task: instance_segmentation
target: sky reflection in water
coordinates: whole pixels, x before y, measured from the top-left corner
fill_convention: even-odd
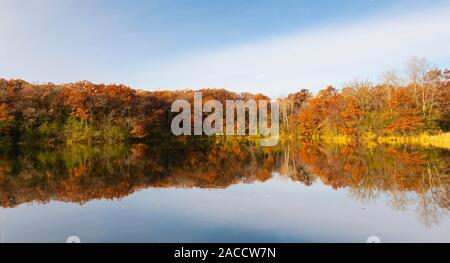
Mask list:
[[[64,242],[68,236],[77,235],[85,242],[336,242],[364,242],[371,235],[379,236],[382,242],[405,241],[409,242],[420,241],[450,242],[449,197],[449,152],[445,150],[379,146],[371,149],[360,147],[314,145],[305,143],[279,146],[274,148],[258,147],[249,143],[229,141],[177,142],[164,145],[125,145],[94,147],[69,147],[53,149],[35,148],[31,149],[5,148],[0,153],[0,224],[0,241],[7,242]]]

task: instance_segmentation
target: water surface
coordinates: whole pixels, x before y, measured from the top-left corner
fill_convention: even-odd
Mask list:
[[[365,242],[368,236],[378,236],[382,242],[417,241],[450,242],[450,154],[448,150],[407,146],[390,147],[379,145],[375,147],[318,145],[304,142],[279,145],[275,147],[263,147],[243,141],[213,141],[207,140],[125,145],[44,147],[0,146],[0,242],[64,242],[68,236],[76,235],[84,242]]]

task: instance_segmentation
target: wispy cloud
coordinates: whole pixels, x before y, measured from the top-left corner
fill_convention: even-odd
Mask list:
[[[215,50],[181,58],[162,64],[151,64],[142,71],[141,75],[133,81],[136,86],[157,89],[221,87],[237,91],[247,91],[260,92],[273,96],[280,96],[304,88],[316,90],[330,84],[339,86],[345,81],[357,77],[372,78],[382,71],[402,66],[406,59],[414,55],[428,57],[432,62],[450,58],[450,5],[407,14],[373,17],[367,20],[348,24],[338,24],[310,30],[220,50]]]

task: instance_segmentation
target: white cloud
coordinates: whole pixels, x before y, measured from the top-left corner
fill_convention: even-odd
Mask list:
[[[220,50],[211,51],[182,58],[162,64],[150,64],[134,81],[135,86],[156,89],[221,87],[236,91],[245,91],[260,92],[273,96],[280,96],[304,88],[315,90],[322,88],[329,84],[340,86],[343,82],[357,77],[372,78],[383,71],[402,66],[406,59],[414,55],[427,57],[432,61],[450,59],[450,5],[414,13],[388,17],[381,16],[352,24],[342,24],[319,28],[253,43]]]

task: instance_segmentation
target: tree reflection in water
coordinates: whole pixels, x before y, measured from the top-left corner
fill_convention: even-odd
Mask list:
[[[111,199],[124,197],[136,191],[150,187],[159,188],[175,187],[182,188],[225,188],[234,184],[260,182],[268,180],[276,173],[307,185],[312,185],[318,180],[336,189],[347,188],[354,199],[360,201],[374,201],[382,193],[389,195],[391,204],[395,209],[404,210],[414,207],[422,223],[426,225],[438,224],[439,220],[446,217],[450,208],[450,151],[441,149],[404,146],[395,148],[386,146],[366,147],[359,145],[351,146],[323,145],[305,142],[282,144],[275,147],[261,147],[253,142],[234,140],[182,140],[162,143],[136,144],[132,145],[70,146],[54,148],[6,146],[0,147],[0,206],[5,207],[12,207],[32,201],[45,203],[54,200],[83,203],[93,199]]]

